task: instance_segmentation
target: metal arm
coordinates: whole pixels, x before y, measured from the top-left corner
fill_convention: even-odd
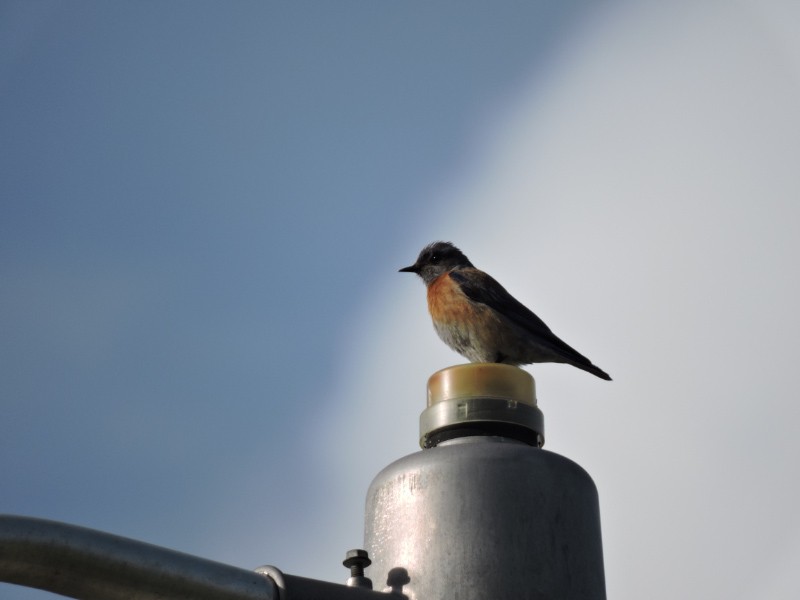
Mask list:
[[[323,597],[335,600],[386,600],[386,594],[288,575],[282,575],[280,591],[272,576],[227,565],[138,541],[94,530],[63,523],[28,517],[0,515],[0,581],[41,589],[81,600],[288,600],[310,600]]]

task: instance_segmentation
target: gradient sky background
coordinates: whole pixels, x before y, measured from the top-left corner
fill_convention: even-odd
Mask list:
[[[389,462],[415,451],[426,380],[433,371],[463,361],[437,340],[426,313],[423,285],[413,276],[397,273],[432,239],[451,239],[565,339],[615,378],[610,384],[563,365],[534,366],[549,448],[588,469],[600,492],[608,596],[618,600],[691,598],[794,599],[800,560],[800,503],[797,384],[800,224],[800,8],[794,2],[487,2],[377,3],[36,2],[3,0],[0,11],[0,510],[85,525],[248,568],[268,563],[294,574],[344,582],[343,552],[362,545],[364,497],[371,478]],[[0,584],[0,597],[13,600],[51,598],[47,593]]]

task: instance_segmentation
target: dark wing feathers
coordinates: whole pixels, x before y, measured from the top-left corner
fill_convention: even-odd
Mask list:
[[[557,337],[542,320],[505,290],[506,289],[489,275],[476,269],[458,269],[450,272],[450,277],[456,281],[470,300],[485,304],[503,315],[516,325],[535,336],[538,342],[550,348],[555,352],[572,361],[583,363],[587,366],[593,366],[590,360],[585,357]]]

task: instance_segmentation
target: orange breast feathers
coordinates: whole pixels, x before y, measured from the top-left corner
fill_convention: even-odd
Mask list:
[[[466,296],[456,281],[451,278],[449,273],[445,273],[432,282],[427,290],[427,297],[429,313],[434,320],[441,323],[461,323],[473,319],[475,311],[473,304]]]

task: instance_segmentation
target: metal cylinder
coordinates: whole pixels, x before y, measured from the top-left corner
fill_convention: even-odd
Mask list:
[[[575,462],[540,448],[544,433],[532,378],[524,371],[507,365],[461,365],[434,374],[429,382],[429,406],[421,417],[421,445],[426,449],[398,460],[378,474],[369,488],[366,507],[365,546],[372,560],[369,574],[377,590],[401,592],[411,600],[483,600],[606,599],[597,491],[589,475]]]

